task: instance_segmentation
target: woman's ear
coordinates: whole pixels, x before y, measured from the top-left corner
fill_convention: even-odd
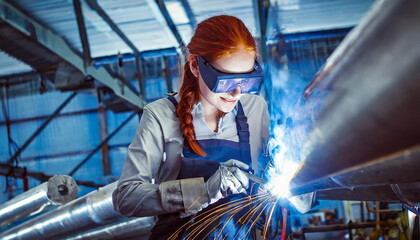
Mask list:
[[[190,69],[194,76],[198,78],[199,74],[197,60],[198,59],[194,56],[190,55],[189,58],[189,65]]]

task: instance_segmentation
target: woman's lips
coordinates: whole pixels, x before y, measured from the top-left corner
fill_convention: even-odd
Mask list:
[[[223,102],[231,104],[236,102],[238,100],[234,99],[228,99],[221,97],[219,98],[221,98]]]

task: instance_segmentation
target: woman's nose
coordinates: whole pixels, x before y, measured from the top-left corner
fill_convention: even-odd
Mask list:
[[[232,91],[228,93],[233,97],[235,97],[241,94],[241,88],[239,85]]]

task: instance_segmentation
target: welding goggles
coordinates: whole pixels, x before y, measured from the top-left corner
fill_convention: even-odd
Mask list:
[[[256,94],[260,91],[263,80],[263,72],[261,67],[259,63],[255,61],[254,69],[248,73],[227,73],[219,71],[212,66],[202,57],[198,55],[198,64],[200,73],[204,81],[211,91],[215,93],[226,93],[234,91],[239,85],[241,93]]]

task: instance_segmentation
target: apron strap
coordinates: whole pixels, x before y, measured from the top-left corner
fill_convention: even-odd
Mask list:
[[[238,111],[236,117],[235,117],[239,140],[240,144],[240,148],[241,160],[246,163],[250,165],[251,164],[250,151],[250,142],[249,138],[250,138],[249,126],[247,122],[247,118],[244,113],[242,105],[240,101],[238,101]]]
[[[175,107],[175,109],[177,109],[178,103],[174,96],[175,95],[170,95],[166,98],[169,100],[170,100]]]

